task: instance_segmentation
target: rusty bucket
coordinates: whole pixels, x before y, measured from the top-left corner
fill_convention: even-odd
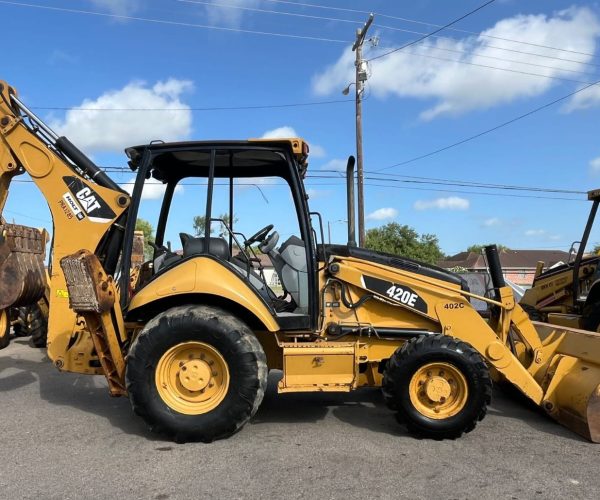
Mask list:
[[[0,227],[0,311],[12,307],[36,303],[44,294],[47,279],[44,265],[45,255],[45,248],[48,235],[47,231],[21,225],[2,223]]]

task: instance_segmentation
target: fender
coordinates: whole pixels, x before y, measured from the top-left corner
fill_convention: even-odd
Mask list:
[[[279,326],[269,309],[246,282],[231,270],[211,257],[199,256],[185,260],[162,273],[143,288],[132,298],[127,312],[128,316],[135,316],[135,311],[154,302],[165,298],[196,294],[212,295],[226,299],[239,305],[259,319],[268,331],[275,332],[280,330]]]

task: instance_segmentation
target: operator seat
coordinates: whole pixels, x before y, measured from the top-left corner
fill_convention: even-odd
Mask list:
[[[183,257],[185,258],[194,255],[206,253],[228,261],[231,257],[228,244],[224,238],[216,237],[210,237],[208,252],[205,252],[205,237],[194,237],[186,233],[180,233],[180,237],[183,249]]]
[[[194,237],[186,233],[180,233],[180,237],[183,248],[183,259],[193,255],[198,255],[207,253],[223,260],[227,261],[239,272],[250,281],[251,285],[258,290],[259,294],[270,304],[271,297],[260,275],[253,270],[252,267],[248,268],[244,261],[236,257],[232,258],[227,241],[221,237],[209,237],[209,251],[205,253],[205,237]]]
[[[278,250],[274,248],[270,249],[266,252],[271,260],[280,279],[284,288],[292,297],[297,307],[294,312],[299,313],[307,313],[309,304],[308,281],[306,250],[303,240],[293,235],[282,244]],[[277,239],[279,234],[276,231],[265,241],[269,242],[272,238]],[[263,250],[267,245],[259,245],[259,249]]]

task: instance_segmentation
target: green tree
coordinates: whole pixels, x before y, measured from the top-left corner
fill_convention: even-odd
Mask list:
[[[475,244],[471,245],[467,248],[467,252],[479,253],[483,253],[482,252],[485,246],[491,245],[493,243],[489,243],[487,244]],[[510,249],[506,246],[501,244],[496,244],[497,247],[500,252],[504,252],[509,250]]]
[[[412,228],[406,225],[402,225],[392,222],[378,228],[369,229],[366,233],[365,244],[367,248],[392,254],[399,255],[434,264],[444,257],[444,255],[439,246],[438,238],[432,234],[424,234],[420,235]]]
[[[194,232],[196,237],[205,236],[206,218],[207,217],[198,215],[193,217],[193,226]],[[214,222],[211,225],[211,234],[213,234],[215,230],[215,227],[219,226],[219,231],[218,233],[220,237],[225,237],[229,234],[225,227],[224,227],[222,223]],[[227,214],[221,214],[218,218],[224,221],[227,226],[231,227],[229,215]],[[235,217],[234,217],[234,223],[239,220]]]
[[[154,229],[152,225],[149,221],[139,218],[136,221],[135,231],[142,231],[144,235],[144,256],[146,260],[151,259],[153,254],[153,249],[150,244],[150,242],[154,243]]]
[[[596,255],[600,254],[600,243],[596,243],[592,250],[592,253]]]

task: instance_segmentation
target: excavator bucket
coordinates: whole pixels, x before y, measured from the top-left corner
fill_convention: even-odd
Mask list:
[[[533,322],[534,326],[542,342],[542,346],[530,370],[535,370],[534,366],[540,366],[534,374],[544,391],[542,406],[550,416],[566,427],[595,443],[600,443],[600,334],[583,330],[569,329],[548,324]]]
[[[44,295],[47,279],[44,265],[45,249],[48,233],[44,230],[8,223],[0,223],[0,311],[12,307],[35,303]]]

